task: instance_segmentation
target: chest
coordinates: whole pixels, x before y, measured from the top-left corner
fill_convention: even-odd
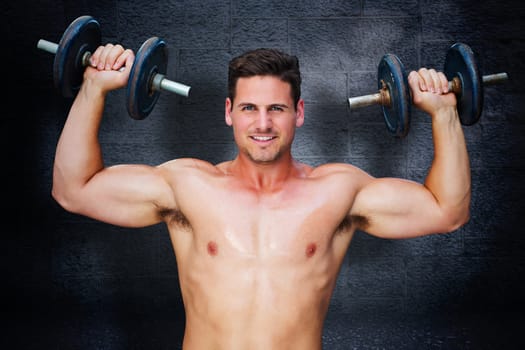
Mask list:
[[[346,233],[351,230],[351,224],[345,207],[333,199],[332,194],[306,187],[290,189],[270,194],[263,194],[225,187],[200,188],[194,191],[191,198],[181,203],[181,209],[191,230],[192,239],[195,247],[201,252],[211,256],[241,256],[262,259],[266,258],[279,259],[297,258],[301,259],[319,256],[331,249],[335,236],[350,236]]]

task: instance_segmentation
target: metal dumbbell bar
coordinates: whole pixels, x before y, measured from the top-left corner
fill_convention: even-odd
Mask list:
[[[449,90],[456,94],[458,100],[457,107],[460,120],[463,125],[473,125],[478,121],[481,115],[483,104],[483,87],[508,81],[508,74],[504,72],[481,76],[473,51],[468,45],[461,43],[456,43],[449,48],[445,60],[444,72],[449,82]],[[410,124],[411,95],[408,85],[406,72],[399,58],[392,54],[387,54],[381,59],[378,69],[378,85],[379,89],[378,93],[348,98],[350,110],[373,105],[381,105],[385,122],[388,130],[397,137],[403,137],[407,135]]]
[[[142,44],[135,56],[128,81],[127,90],[127,109],[131,117],[135,119],[144,119],[149,115],[157,101],[161,90],[169,91],[179,95],[187,97],[191,88],[186,85],[166,79],[165,75],[167,70],[167,50],[165,42],[157,37],[151,37]],[[38,40],[37,47],[55,55],[53,70],[54,84],[64,97],[75,97],[82,82],[84,70],[89,63],[89,59],[91,55],[101,43],[101,35],[99,23],[92,16],[80,16],[69,25],[58,44],[42,39]]]

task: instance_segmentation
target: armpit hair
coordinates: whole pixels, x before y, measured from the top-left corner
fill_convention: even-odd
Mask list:
[[[338,227],[336,231],[337,233],[341,233],[348,232],[352,227],[354,224],[354,227],[358,227],[363,230],[369,225],[369,222],[367,217],[359,215],[347,215],[341,222]]]
[[[159,211],[159,215],[170,224],[175,224],[182,227],[188,228],[192,227],[191,226],[186,216],[181,211],[177,209],[167,208],[161,208]]]

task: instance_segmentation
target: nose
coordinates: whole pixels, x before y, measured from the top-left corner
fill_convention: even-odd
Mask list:
[[[256,124],[257,129],[261,131],[266,131],[271,129],[272,127],[272,120],[270,114],[265,110],[261,110],[257,117]]]

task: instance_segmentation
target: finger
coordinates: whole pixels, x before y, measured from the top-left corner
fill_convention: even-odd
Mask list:
[[[120,54],[124,51],[124,48],[119,44],[113,44],[110,46],[108,46],[108,50],[106,55],[105,58],[104,70],[112,70],[115,62]]]
[[[134,59],[134,55],[132,50],[131,49],[127,49],[122,52],[119,55],[116,59],[114,63],[112,68],[116,70],[117,70],[124,66],[129,67],[131,67],[132,64]]]
[[[428,70],[428,69],[423,67],[418,70],[419,86],[421,91],[429,91],[430,87],[429,83],[430,79],[430,74]]]
[[[133,66],[135,58],[134,54],[132,50],[128,50],[130,51],[128,55],[127,55],[125,67],[127,67],[125,68],[131,70]]]
[[[440,94],[442,93],[441,86],[441,82],[437,72],[434,68],[429,70],[430,80],[428,84],[429,86],[430,84],[430,90],[431,92]]]
[[[105,67],[103,68],[106,70],[112,70],[119,56],[124,52],[124,48],[119,44],[115,44],[108,53],[106,57]]]
[[[422,94],[426,92],[426,86],[423,77],[420,73],[420,71],[411,71],[408,76],[407,79],[410,87],[412,103],[416,105],[420,103],[422,96]],[[424,71],[423,74],[427,74]]]
[[[438,76],[440,80],[441,89],[443,92],[444,93],[448,93],[449,91],[449,89],[448,80],[446,76],[443,72],[439,72],[438,75]]]
[[[98,46],[97,48],[92,54],[89,61],[91,67],[97,67],[98,63],[99,63],[100,57],[101,54],[104,49],[104,46],[100,45],[102,46]]]
[[[97,65],[97,69],[101,70],[105,70],[107,66],[107,63],[108,57],[110,54],[110,53],[114,46],[113,44],[106,44],[103,49],[100,55],[100,57]]]
[[[413,89],[416,87],[421,88],[420,84],[421,80],[417,71],[411,71],[408,76],[407,79],[409,84],[412,88]]]

